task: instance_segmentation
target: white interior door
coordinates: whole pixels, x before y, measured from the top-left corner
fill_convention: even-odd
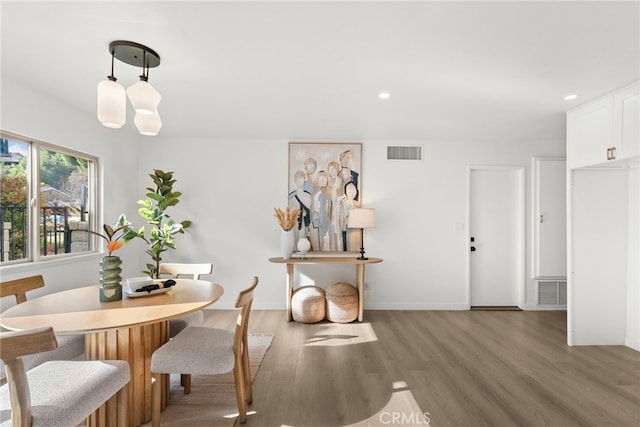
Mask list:
[[[533,269],[535,277],[566,277],[567,258],[566,253],[567,220],[566,215],[566,162],[562,159],[534,159],[534,194],[533,227],[534,234],[533,245]]]
[[[523,199],[523,168],[501,168],[479,169],[470,169],[469,202],[470,261],[469,266],[470,306],[518,306],[523,277],[523,244],[524,238]]]

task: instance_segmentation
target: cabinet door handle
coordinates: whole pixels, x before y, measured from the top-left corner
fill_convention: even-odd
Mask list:
[[[611,148],[607,148],[606,160],[611,160]]]
[[[614,160],[616,159],[615,154],[616,156],[616,147],[611,147],[611,156],[610,160]]]

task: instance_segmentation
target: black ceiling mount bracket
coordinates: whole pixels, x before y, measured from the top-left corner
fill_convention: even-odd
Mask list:
[[[153,68],[160,65],[160,58],[159,54],[150,48],[141,44],[134,42],[122,40],[117,40],[109,43],[109,52],[117,59],[128,64],[145,68]]]

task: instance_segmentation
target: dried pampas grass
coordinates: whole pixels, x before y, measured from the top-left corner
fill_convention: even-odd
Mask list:
[[[274,208],[275,212],[275,216],[277,219],[279,224],[284,231],[288,231],[292,229],[296,223],[300,211],[299,208],[295,208],[291,211],[289,206],[287,206],[284,211],[279,208]]]

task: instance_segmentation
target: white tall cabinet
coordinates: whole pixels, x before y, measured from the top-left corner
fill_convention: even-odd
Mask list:
[[[640,179],[639,173],[640,133],[639,85],[636,83],[568,112],[567,117],[567,213],[568,345],[625,345],[640,351],[640,278],[639,268],[640,246],[639,213]]]

